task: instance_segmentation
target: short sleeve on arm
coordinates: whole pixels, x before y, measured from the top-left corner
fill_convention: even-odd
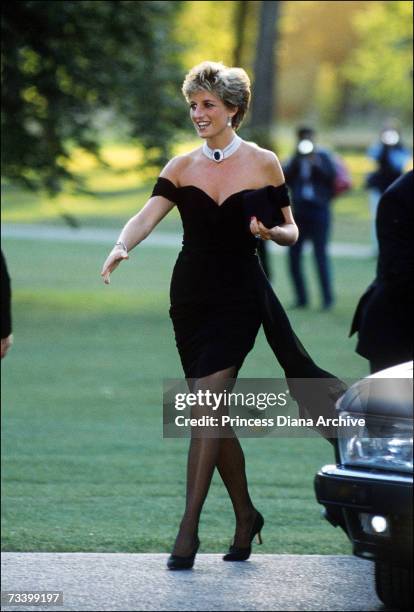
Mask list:
[[[273,205],[277,208],[281,208],[286,207],[291,205],[290,197],[288,189],[286,183],[284,183],[276,187],[272,186],[268,186],[268,195],[269,199]]]
[[[285,182],[277,187],[270,185],[251,191],[244,196],[244,211],[249,223],[252,216],[260,220],[266,227],[270,228],[285,223],[284,216],[281,209],[290,205],[290,196]]]
[[[152,192],[151,197],[158,196],[162,196],[166,198],[170,201],[176,203],[177,201],[177,187],[168,179],[162,177],[158,177],[157,181],[154,187]]]

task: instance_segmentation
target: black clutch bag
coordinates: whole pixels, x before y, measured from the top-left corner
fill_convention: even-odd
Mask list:
[[[259,189],[253,190],[245,194],[243,200],[245,220],[249,228],[251,217],[256,217],[266,228],[270,229],[285,222],[284,216],[281,209],[282,208],[290,205],[290,199],[288,190],[285,183],[277,187],[270,185]]]

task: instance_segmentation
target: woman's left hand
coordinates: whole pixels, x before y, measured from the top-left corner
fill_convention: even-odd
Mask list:
[[[280,227],[276,226],[270,229],[266,228],[256,217],[252,217],[250,225],[250,230],[253,235],[258,238],[265,240],[272,240],[277,242],[277,240],[280,236]]]

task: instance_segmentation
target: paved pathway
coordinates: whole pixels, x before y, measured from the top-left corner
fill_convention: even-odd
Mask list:
[[[16,224],[2,224],[2,237],[20,239],[32,239],[43,240],[98,243],[110,245],[117,239],[120,229],[88,228],[74,229],[67,227],[44,225]],[[370,246],[350,243],[334,243],[329,246],[332,256],[341,257],[364,258],[372,257],[372,250]],[[179,233],[164,232],[156,229],[140,246],[156,246],[174,248],[178,250],[181,244],[182,237]],[[283,253],[285,248],[273,243],[269,243],[272,250],[277,253]]]
[[[375,594],[373,583],[373,563],[350,556],[295,555],[253,555],[246,563],[224,563],[218,554],[198,554],[193,571],[170,572],[165,567],[166,554],[77,553],[2,553],[2,591],[63,591],[64,603],[60,606],[2,606],[2,610],[44,610],[177,611],[333,611],[378,611],[384,609]]]

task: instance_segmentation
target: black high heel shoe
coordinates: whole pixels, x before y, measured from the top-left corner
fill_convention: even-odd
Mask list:
[[[232,545],[229,549],[228,553],[222,557],[224,561],[243,561],[247,560],[250,556],[251,552],[251,545],[245,548],[237,547]],[[252,527],[250,535],[250,541],[251,543],[256,535],[257,535],[258,544],[262,544],[261,529],[263,528],[264,522],[263,516],[258,512],[257,513],[256,518]]]
[[[192,554],[188,556],[180,556],[171,554],[167,562],[168,569],[173,570],[181,570],[190,569],[193,567],[196,554],[200,545],[200,542],[197,536],[196,544],[195,548]]]

